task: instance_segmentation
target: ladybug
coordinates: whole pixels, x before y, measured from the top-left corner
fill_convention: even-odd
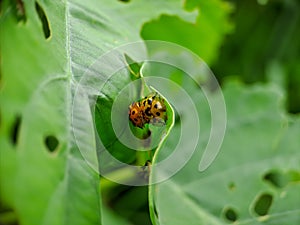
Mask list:
[[[150,123],[157,125],[164,125],[166,120],[167,120],[166,107],[164,101],[164,99],[160,97],[158,93],[151,93],[151,94],[147,96],[140,101],[131,104],[129,108],[129,118],[132,123],[136,126],[142,128],[145,124]]]
[[[164,99],[159,96],[158,93],[152,93],[143,99],[140,104],[143,112],[144,114],[144,119],[147,123],[151,122],[155,124],[164,123],[166,120],[167,119],[166,108],[164,101]]]
[[[130,120],[134,125],[138,127],[143,128],[143,127],[145,123],[144,117],[144,113],[142,111],[140,106],[140,102],[134,102],[136,103],[132,103],[129,107],[129,118]]]

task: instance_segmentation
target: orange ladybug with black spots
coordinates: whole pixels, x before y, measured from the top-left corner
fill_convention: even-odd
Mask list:
[[[144,117],[143,113],[141,109],[140,104],[139,102],[134,102],[136,103],[132,103],[129,108],[129,118],[133,125],[138,127],[143,128],[144,124],[145,124]]]
[[[164,99],[160,97],[157,93],[152,93],[143,99],[140,104],[143,112],[145,121],[149,123],[150,122],[155,123],[160,122],[164,122],[167,120],[166,107],[164,101]]]
[[[133,125],[142,128],[145,124],[150,123],[157,125],[161,125],[164,124],[167,119],[166,107],[164,101],[164,99],[160,97],[158,93],[152,93],[150,94],[140,101],[131,104],[129,108],[129,118]]]

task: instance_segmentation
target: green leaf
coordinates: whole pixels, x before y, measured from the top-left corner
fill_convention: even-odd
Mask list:
[[[125,59],[128,66],[129,72],[130,70],[131,75],[133,75],[132,80],[136,79],[140,77],[140,72],[142,65],[142,63],[140,63],[136,62],[132,59],[126,54],[125,55],[124,54],[125,58]]]
[[[103,213],[103,224],[108,225],[117,225],[115,224],[122,225],[132,225],[131,223],[125,220],[121,217],[115,213],[111,210],[104,206],[102,207]]]
[[[198,171],[199,162],[208,137],[206,130],[201,135],[200,142],[195,153],[182,170],[164,182],[152,185],[150,190],[151,210],[155,224],[224,224],[228,223],[241,224],[296,224],[300,223],[299,193],[299,177],[300,171],[299,162],[298,139],[300,132],[300,121],[298,117],[292,120],[286,115],[283,109],[281,89],[273,85],[255,85],[251,87],[246,87],[236,82],[230,82],[225,85],[224,92],[228,117],[226,134],[219,154],[211,166],[203,172]],[[200,100],[199,109],[205,116],[210,111],[205,105],[204,95]],[[156,171],[154,161],[152,179],[165,171]],[[172,153],[159,151],[157,160]],[[210,126],[208,118],[203,125],[206,129]],[[189,115],[188,110],[182,115]],[[176,124],[173,131],[177,131]],[[174,138],[171,142],[177,142]],[[177,217],[173,215],[183,215]]]
[[[158,16],[162,13],[175,14],[188,21],[195,21],[196,13],[186,12],[181,6],[180,1],[170,1],[163,3],[159,1],[133,1],[127,4],[116,1],[80,1],[76,0],[54,1],[12,1],[6,0],[1,2],[0,36],[1,52],[1,104],[0,169],[1,177],[0,188],[1,200],[4,204],[3,209],[13,211],[12,223],[29,224],[101,224],[101,201],[99,185],[99,175],[97,171],[96,145],[92,114],[87,96],[78,96],[81,86],[77,86],[91,65],[105,52],[124,43],[140,40],[139,32],[143,23]],[[118,85],[124,85],[131,80],[128,75],[111,78],[113,89],[103,92],[108,77],[101,77],[101,71],[105,71],[105,65],[100,69],[95,72],[101,83],[98,89],[104,98],[104,107],[113,101],[118,91]],[[81,107],[74,115],[74,106],[77,102]]]
[[[1,160],[8,160],[1,171],[5,174],[4,179],[1,183],[8,181],[9,186],[4,186],[3,196],[9,209],[14,209],[17,215],[16,220],[23,224],[61,224],[68,223],[73,224],[100,223],[100,211],[99,178],[97,173],[90,168],[80,154],[71,135],[70,111],[71,105],[71,72],[68,66],[70,59],[66,46],[68,38],[66,31],[66,22],[65,18],[66,8],[64,2],[48,2],[38,3],[34,1],[25,1],[23,7],[26,14],[26,19],[25,23],[18,22],[13,11],[16,3],[7,1],[3,5],[3,15],[1,19],[1,52],[3,56],[2,78],[6,85],[2,88],[1,98],[3,121],[1,146],[4,142],[6,147],[1,149]],[[10,129],[17,115],[22,119],[16,135],[16,142],[7,143],[10,139]],[[43,26],[44,21],[40,21],[41,12],[45,13],[51,29],[51,36],[47,38],[49,34],[44,35]],[[6,173],[10,170],[14,172],[9,178]],[[49,139],[55,142],[53,146]],[[7,154],[10,158],[2,157]]]
[[[198,10],[199,14],[196,21],[191,22],[182,20],[182,19],[175,15],[162,15],[158,18],[147,23],[143,27],[141,34],[145,40],[161,40],[175,43],[185,47],[191,50],[202,58],[203,58],[206,63],[210,64],[217,59],[217,50],[220,46],[225,35],[229,33],[232,29],[232,25],[228,21],[228,17],[232,10],[231,5],[227,2],[218,0],[208,1],[196,0],[198,1],[189,0],[185,2],[185,7],[189,10]]]
[[[132,85],[131,81],[128,77],[128,72],[125,67],[125,71],[118,73],[113,76],[110,82],[101,89],[101,93],[102,95],[97,97],[95,115],[96,129],[104,148],[114,157],[124,163],[131,164],[135,164],[143,167],[147,161],[152,161],[153,152],[158,149],[168,135],[174,123],[174,113],[172,107],[165,98],[161,95],[159,91],[152,87],[147,87],[147,80],[143,80],[143,77],[134,80],[136,85]],[[167,119],[165,124],[162,127],[154,124],[147,124],[142,128],[133,126],[128,117],[129,105],[133,102],[140,101],[140,90],[145,90],[144,94],[157,93],[163,98],[166,106]],[[101,166],[111,173],[113,169],[109,163],[104,163],[106,159],[106,156],[100,152],[99,159],[104,160]],[[118,91],[112,92],[112,87]],[[116,162],[117,167],[119,170],[119,163]],[[136,74],[142,74],[141,70]],[[133,60],[131,64],[136,64]],[[126,140],[127,145],[123,142]],[[119,130],[118,134],[115,133]],[[139,86],[144,86],[143,88]]]

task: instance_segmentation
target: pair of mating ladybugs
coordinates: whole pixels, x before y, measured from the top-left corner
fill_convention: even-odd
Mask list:
[[[157,125],[164,125],[166,120],[167,120],[166,105],[165,106],[164,100],[159,94],[155,92],[150,94],[141,100],[137,102],[132,103],[129,107],[129,118],[133,125],[138,127],[143,128],[145,124],[147,124],[151,123]]]

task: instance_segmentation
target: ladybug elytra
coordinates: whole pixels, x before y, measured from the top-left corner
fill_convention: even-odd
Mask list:
[[[129,118],[132,123],[136,126],[142,128],[146,123],[159,124],[164,124],[167,119],[166,108],[164,101],[164,99],[160,97],[158,93],[151,93],[140,101],[131,104],[129,108]]]

